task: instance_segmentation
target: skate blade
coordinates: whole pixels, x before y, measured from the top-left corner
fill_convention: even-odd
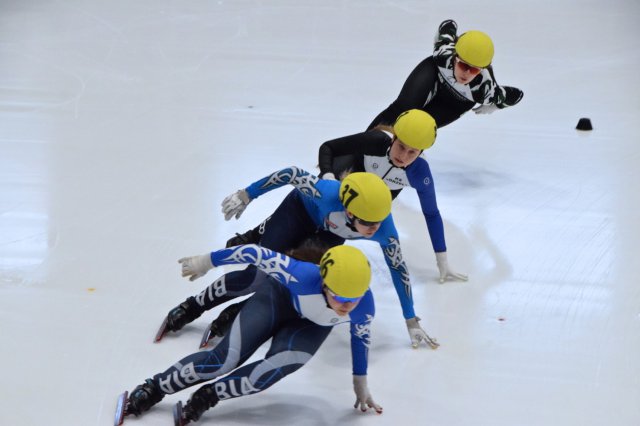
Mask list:
[[[211,330],[207,330],[203,335],[199,348],[199,349],[208,348],[206,347],[213,348],[214,348],[223,340],[224,336],[219,336],[211,332]]]
[[[128,391],[123,392],[118,398],[116,410],[114,420],[114,426],[122,425],[125,415],[126,415],[125,411],[127,403],[128,397]]]
[[[168,329],[168,317],[165,317],[154,339],[154,343],[156,343],[160,342],[165,335],[169,330]]]
[[[210,328],[207,328],[203,334],[199,347],[201,349],[207,347],[212,334]]]
[[[183,419],[182,401],[178,401],[174,406],[173,408],[174,426],[184,426],[188,423]]]

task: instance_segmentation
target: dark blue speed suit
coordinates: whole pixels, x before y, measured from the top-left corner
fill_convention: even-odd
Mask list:
[[[260,392],[301,367],[314,355],[335,325],[350,322],[353,375],[366,375],[370,340],[370,325],[375,313],[372,293],[369,289],[352,312],[346,316],[339,316],[328,306],[323,290],[323,283],[318,266],[311,263],[298,261],[287,256],[256,245],[244,245],[212,252],[211,259],[214,266],[233,264],[251,264],[259,269],[257,290],[240,311],[231,328],[220,343],[211,350],[194,353],[184,358],[153,378],[164,394],[171,394],[200,383],[228,374],[211,384],[218,400],[222,400]],[[245,292],[250,283],[245,280],[225,281],[224,276],[218,281],[218,293],[235,292],[240,293]],[[253,353],[268,339],[272,339],[271,345],[264,359],[242,366]]]
[[[260,245],[281,252],[295,247],[307,238],[314,236],[322,238],[330,246],[342,244],[345,239],[365,239],[352,225],[339,198],[340,182],[320,179],[297,167],[291,167],[277,171],[255,182],[245,189],[252,200],[265,193],[288,184],[292,185],[296,188],[289,193],[277,209],[261,226]],[[402,308],[404,319],[415,317],[409,272],[403,259],[398,235],[391,213],[382,223],[375,235],[367,240],[378,242],[381,248]],[[211,304],[205,301],[205,308],[211,308]]]

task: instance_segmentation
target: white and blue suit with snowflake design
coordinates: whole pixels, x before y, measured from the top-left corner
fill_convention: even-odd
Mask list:
[[[210,385],[219,401],[263,391],[281,379],[297,370],[310,360],[329,334],[333,326],[350,322],[353,375],[366,375],[370,342],[370,325],[375,313],[373,294],[368,290],[355,308],[347,316],[339,316],[329,307],[323,291],[323,284],[318,265],[297,260],[265,248],[252,244],[211,252],[211,259],[214,266],[237,264],[253,264],[264,273],[258,275],[262,282],[253,296],[249,298],[235,319],[230,330],[219,344],[211,350],[194,353],[180,360],[164,372],[152,377],[164,394],[171,394],[199,383],[220,378]],[[264,343],[272,338],[270,347],[264,358],[243,366],[249,357]],[[236,281],[233,285],[239,287],[250,284]],[[229,288],[233,291],[242,291],[241,288]]]
[[[331,246],[342,244],[345,239],[366,239],[356,231],[347,215],[339,196],[340,181],[323,180],[295,166],[281,170],[261,179],[245,188],[250,198],[254,199],[272,190],[289,184],[297,188],[290,192],[273,214],[260,226],[260,245],[278,251],[283,252],[300,244],[304,239],[317,235]],[[375,235],[368,239],[378,243],[382,250],[401,304],[404,319],[415,317],[409,272],[402,256],[398,234],[391,213],[382,223]]]

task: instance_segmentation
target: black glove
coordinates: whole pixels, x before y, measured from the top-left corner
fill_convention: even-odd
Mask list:
[[[506,106],[513,106],[520,102],[523,96],[523,92],[519,89],[514,87],[506,86],[502,86],[505,92],[505,99],[503,103]]]

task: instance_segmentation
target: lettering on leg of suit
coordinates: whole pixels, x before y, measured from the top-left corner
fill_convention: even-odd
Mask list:
[[[228,399],[233,397],[237,397],[250,394],[256,393],[260,391],[260,389],[254,387],[253,385],[247,377],[242,377],[240,380],[240,389],[236,389],[236,381],[234,380],[229,381],[225,382],[217,382],[214,384],[215,390],[220,400]]]
[[[219,298],[227,294],[227,291],[225,281],[225,275],[224,275],[212,283],[209,287],[196,296],[196,300],[199,305],[204,306],[206,301],[213,302],[217,298]]]
[[[171,394],[183,389],[188,386],[200,380],[200,378],[195,371],[194,365],[192,362],[183,366],[179,369],[174,370],[170,375],[163,379],[159,379],[159,385],[162,391],[165,393]]]

